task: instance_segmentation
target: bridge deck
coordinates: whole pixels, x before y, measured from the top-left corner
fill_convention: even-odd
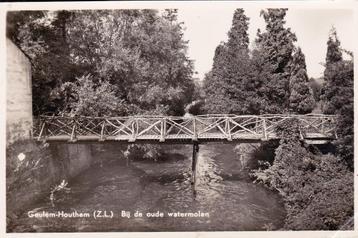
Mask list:
[[[53,117],[44,116],[35,121],[33,135],[37,140],[82,142],[89,141],[115,141],[123,143],[190,143],[194,141],[203,142],[223,141],[221,142],[255,142],[275,139],[279,139],[278,131],[281,125],[285,124],[289,120],[293,119],[297,120],[301,139],[305,140],[309,143],[325,143],[336,138],[335,129],[336,116],[320,115],[271,115],[255,116],[215,115],[202,115],[204,116],[182,117],[139,116],[131,117],[61,117]]]

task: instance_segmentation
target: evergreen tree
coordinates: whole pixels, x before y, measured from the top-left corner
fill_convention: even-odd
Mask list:
[[[302,48],[298,48],[296,52],[293,56],[293,58],[290,66],[291,70],[290,85],[289,84],[290,91],[289,104],[290,110],[297,113],[302,114],[310,113],[313,109],[315,105],[315,101],[313,96],[313,92],[309,84],[309,80],[307,75],[306,68],[305,57],[301,49]]]
[[[229,53],[233,55],[237,55],[239,57],[248,57],[249,50],[248,49],[249,42],[248,29],[248,24],[249,18],[244,14],[244,10],[242,9],[236,9],[234,13],[232,22],[232,26],[228,34],[228,40],[227,45]]]
[[[232,26],[228,34],[227,51],[227,73],[225,78],[226,82],[226,94],[230,101],[230,108],[228,112],[238,114],[249,114],[253,113],[249,109],[247,103],[247,99],[250,92],[247,89],[245,85],[251,80],[251,69],[248,44],[249,44],[248,27],[248,22],[249,18],[245,16],[243,9],[237,9],[234,14],[232,22]]]
[[[312,77],[309,79],[309,83],[311,90],[312,88],[314,98],[317,104],[318,103],[320,102],[320,101],[322,86],[318,81],[318,80],[322,80],[320,78],[316,79]]]
[[[227,55],[227,51],[228,51],[225,43],[222,43],[216,47],[214,56],[213,61],[212,71],[213,77],[224,79],[226,74],[227,68],[227,60],[228,62]]]
[[[339,65],[343,63],[342,53],[340,49],[340,42],[337,36],[336,30],[332,27],[327,44],[327,49],[325,66],[324,77],[324,82],[322,92],[322,98],[323,102],[322,109],[323,112],[329,114],[335,114],[340,105],[335,105],[335,101],[338,101],[333,98],[338,96],[338,89],[340,82],[335,79],[337,75]]]
[[[337,70],[337,75],[334,77],[337,83],[339,82],[339,84],[336,96],[332,98],[332,102],[337,109],[335,114],[339,114],[337,126],[338,130],[337,131],[338,139],[336,142],[337,150],[339,154],[346,162],[351,170],[353,170],[354,160],[354,91],[353,84],[354,76],[353,57],[352,59],[339,63]]]
[[[207,98],[206,101],[206,107],[211,113],[215,112],[220,113],[234,113],[241,114],[248,113],[246,100],[247,98],[245,85],[250,77],[249,48],[248,50],[249,39],[247,31],[249,18],[245,16],[243,9],[236,9],[233,15],[232,26],[228,34],[228,42],[219,45],[216,50],[212,69],[210,73],[206,75],[205,82],[206,87],[205,88]]]
[[[216,47],[215,54],[213,60],[213,65],[211,71],[205,75],[203,88],[205,93],[205,101],[204,110],[210,113],[227,113],[230,109],[229,107],[230,103],[225,91],[225,80],[227,68],[227,50],[225,44],[222,43]]]
[[[324,83],[322,91],[323,111],[325,113],[338,115],[337,131],[338,139],[335,143],[337,147],[337,150],[342,159],[346,162],[351,169],[353,169],[354,153],[354,113],[353,109],[354,105],[353,98],[354,93],[353,86],[354,75],[353,70],[353,54],[349,52],[347,53],[351,56],[351,60],[343,60],[342,51],[340,48],[340,42],[337,37],[335,29],[333,28],[330,34],[327,44],[326,67],[324,74]]]
[[[337,36],[337,33],[335,28],[333,26],[330,32],[329,37],[327,44],[326,63],[326,67],[329,66],[342,60],[342,53],[340,49],[340,42]],[[326,68],[325,72],[325,76],[327,73],[326,71],[328,71],[331,69],[327,68]]]
[[[256,43],[256,49],[253,55],[253,59],[255,68],[255,79],[260,88],[257,88],[258,94],[261,94],[265,107],[261,109],[261,112],[274,113],[282,113],[288,109],[290,90],[289,91],[290,68],[290,62],[292,59],[292,54],[295,48],[294,43],[297,40],[295,34],[291,32],[290,28],[285,28],[285,21],[284,19],[287,9],[268,9],[265,11],[260,12],[266,23],[266,31],[264,32],[258,31]]]

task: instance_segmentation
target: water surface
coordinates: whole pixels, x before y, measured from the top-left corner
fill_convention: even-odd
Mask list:
[[[239,158],[233,151],[233,145],[221,144],[200,145],[197,167],[197,179],[194,194],[191,182],[191,146],[168,146],[165,161],[156,162],[145,160],[128,163],[120,158],[122,152],[115,150],[110,151],[106,150],[95,156],[102,156],[102,163],[92,167],[68,183],[68,187],[72,190],[63,197],[63,201],[52,206],[47,195],[43,200],[30,207],[28,211],[39,212],[52,212],[63,211],[70,213],[74,211],[92,214],[96,209],[108,215],[113,214],[113,218],[29,218],[26,211],[9,229],[14,232],[52,232],[67,231],[72,232],[81,231],[85,232],[94,231],[250,231],[255,230],[278,229],[283,225],[285,214],[283,204],[278,195],[257,184],[253,184],[244,173]],[[198,214],[207,214],[203,217],[169,217],[168,213],[176,212]],[[156,215],[163,212],[164,217],[147,218],[147,214]],[[130,218],[122,217],[122,211],[130,212]],[[141,212],[143,217],[134,217],[135,211]]]

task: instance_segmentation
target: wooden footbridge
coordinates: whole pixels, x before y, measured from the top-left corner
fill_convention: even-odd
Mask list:
[[[223,142],[246,143],[257,142],[280,138],[277,130],[281,125],[294,118],[298,120],[300,137],[308,143],[315,144],[320,144],[325,143],[336,138],[335,128],[336,116],[328,115],[316,115],[310,114],[308,115],[206,115],[182,117],[166,116],[148,116],[112,117],[75,117],[53,116],[42,116],[35,120],[33,133],[33,137],[38,140],[51,141],[86,142],[93,142],[116,141],[122,143],[185,143],[190,144],[194,142],[202,143],[209,142]]]
[[[301,139],[310,144],[322,144],[330,141],[336,139],[336,116],[326,115],[316,115],[310,114],[307,115],[206,115],[182,117],[164,116],[148,116],[112,117],[84,117],[42,116],[35,120],[33,131],[33,137],[39,141],[80,143],[87,142],[96,143],[110,141],[115,141],[119,143],[180,143],[193,144],[192,167],[192,182],[195,194],[197,155],[200,143],[213,142],[253,143],[281,138],[278,133],[280,126],[293,119],[297,120],[299,127],[299,135]]]

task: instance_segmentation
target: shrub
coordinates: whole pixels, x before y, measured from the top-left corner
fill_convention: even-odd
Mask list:
[[[314,154],[304,147],[299,140],[297,134],[297,124],[292,120],[287,126],[283,126],[281,132],[284,136],[275,152],[275,160],[270,168],[254,170],[253,174],[256,178],[256,182],[262,183],[272,189],[277,190],[284,199],[287,215],[284,227],[285,229],[300,230],[309,230],[326,229],[330,230],[339,229],[353,213],[353,173],[349,171],[348,167],[339,158],[329,154],[328,155]]]
[[[128,146],[126,151],[124,151],[124,155],[127,159],[132,160],[145,160],[147,159],[156,161],[161,157],[162,153],[160,146],[152,145],[148,144],[138,145],[133,144],[135,145],[130,145]]]

